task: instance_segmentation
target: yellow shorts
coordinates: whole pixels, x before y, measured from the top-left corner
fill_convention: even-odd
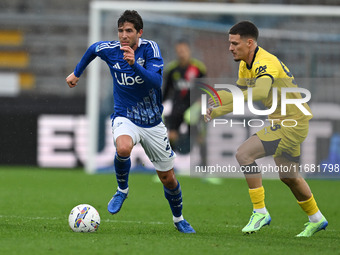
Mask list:
[[[261,130],[256,133],[256,134],[260,139],[264,147],[267,156],[272,154],[274,157],[283,156],[291,161],[295,162],[299,162],[300,152],[300,144],[304,141],[308,134],[309,124],[308,120],[302,122],[298,122],[297,126],[293,127],[284,127],[287,126],[292,126],[295,124],[293,123],[284,122],[284,126],[280,124],[273,124],[275,125],[265,127]]]

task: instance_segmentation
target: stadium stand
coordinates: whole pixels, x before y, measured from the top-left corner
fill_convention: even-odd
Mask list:
[[[29,1],[23,0],[2,0],[0,4],[0,21],[2,25],[0,33],[0,72],[16,72],[20,74],[22,92],[35,95],[44,94],[48,95],[71,96],[85,95],[86,86],[80,86],[75,90],[65,90],[65,78],[73,68],[88,46],[88,24],[89,0],[73,0],[71,6],[67,0],[53,1],[33,0]],[[325,19],[320,23],[310,18],[309,22],[299,22],[298,18],[280,22],[279,18],[270,21],[270,28],[277,29],[300,31],[313,31],[313,28],[324,26],[330,32],[329,26],[333,26],[334,34],[327,34],[329,40],[324,47],[325,52],[321,52],[318,40],[308,45],[295,43],[293,48],[283,40],[278,40],[270,45],[264,45],[267,49],[272,49],[275,54],[284,57],[284,62],[289,63],[290,69],[294,70],[294,75],[298,77],[338,77],[337,67],[340,60],[339,53],[339,29],[336,23],[329,22],[331,19]],[[221,33],[218,37],[211,38],[194,43],[198,53],[201,50],[200,56],[214,77],[235,77],[235,68],[222,62],[217,68],[209,68],[210,63],[219,57],[219,51],[210,54],[204,51],[208,45],[221,45],[225,34]],[[274,0],[270,3],[285,4],[319,4],[336,5],[338,1],[334,0],[313,0],[309,1],[301,0],[294,1],[288,0]],[[262,3],[258,0],[247,1],[243,0],[235,0],[228,2],[241,3]],[[172,57],[162,50],[165,61]],[[266,23],[259,19],[258,23],[266,27]],[[167,41],[160,38],[159,43],[162,48],[162,43]],[[313,53],[315,47],[319,47],[317,53]],[[317,62],[317,65],[311,66],[311,62]],[[335,98],[331,99],[338,102],[339,98]],[[83,78],[85,85],[86,72]],[[296,54],[291,54],[294,50]]]
[[[39,94],[66,95],[72,95],[73,91],[69,91],[65,94],[64,80],[66,75],[73,69],[77,60],[87,47],[88,1],[72,1],[72,8],[69,7],[68,1],[39,1],[5,0],[0,3],[1,8],[0,17],[2,28],[0,32],[0,71],[5,72],[16,72],[20,73],[20,82],[23,89],[31,89],[28,93]],[[84,93],[85,87],[78,89],[77,93]],[[72,37],[72,41],[68,39]]]

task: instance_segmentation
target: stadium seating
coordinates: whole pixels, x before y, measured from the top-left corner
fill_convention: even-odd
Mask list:
[[[81,86],[75,90],[65,90],[65,78],[74,68],[88,46],[88,24],[89,0],[72,0],[72,4],[67,0],[52,1],[34,0],[30,1],[22,0],[2,0],[0,4],[0,20],[1,24],[0,39],[0,71],[11,71],[20,73],[21,89],[31,89],[28,93],[68,96],[85,95],[86,86]],[[338,43],[332,42],[328,43],[322,47],[326,51],[320,54],[320,46],[317,42],[310,44],[307,48],[304,43],[291,45],[282,40],[275,42],[271,41],[267,44],[263,43],[264,47],[279,56],[284,56],[284,61],[297,77],[334,77],[338,76],[337,64],[340,60],[338,47]],[[208,69],[213,77],[235,77],[235,71],[223,60],[217,68],[211,68],[211,63],[220,58],[224,39],[224,34],[220,34],[221,39],[215,36],[210,39],[202,38],[196,47],[199,55],[206,64]],[[315,26],[325,26],[329,32],[329,25],[337,26],[337,23],[331,24],[327,21],[317,23],[311,19],[306,22],[300,22],[296,18],[282,22],[269,22],[273,29],[294,29],[298,31],[312,31]],[[296,1],[288,0],[276,0],[275,3],[282,4],[337,4],[337,0],[313,0],[309,1],[301,0]],[[161,46],[165,61],[170,60],[165,51],[166,47],[164,38],[159,38],[158,42]],[[242,3],[259,3],[264,2],[259,0],[238,0],[229,2]],[[214,44],[213,48],[222,48],[215,52],[208,52],[204,51],[209,45]],[[318,66],[306,65],[307,61],[312,62],[318,61]],[[327,100],[338,102],[340,98],[335,97]],[[325,94],[319,93],[313,100],[321,101],[317,97]],[[318,46],[318,54],[313,54],[314,48]],[[84,73],[83,84],[85,85],[86,73]],[[265,22],[258,20],[259,24],[265,24]],[[294,50],[298,54],[291,54]],[[340,94],[336,91],[332,95]],[[335,32],[339,30],[334,28]]]

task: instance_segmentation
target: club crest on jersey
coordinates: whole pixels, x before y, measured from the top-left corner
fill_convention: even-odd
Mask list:
[[[266,72],[267,66],[265,65],[263,66],[261,66],[257,68],[256,67],[255,74],[258,75],[262,74]]]
[[[144,66],[145,60],[139,57],[136,62],[137,62],[137,64],[141,65],[139,66]]]
[[[125,85],[130,86],[136,84],[140,84],[144,83],[144,80],[139,76],[131,77],[133,76],[127,76],[127,74],[125,73],[120,73],[120,78],[118,78],[117,74],[115,71],[114,75],[118,84],[121,85]]]

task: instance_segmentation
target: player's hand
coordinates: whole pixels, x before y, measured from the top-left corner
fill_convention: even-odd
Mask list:
[[[124,46],[120,48],[120,49],[124,51],[123,57],[124,55],[123,59],[127,61],[130,66],[134,64],[135,62],[135,57],[134,50],[129,46]]]
[[[215,107],[219,106],[219,104],[215,104],[215,102],[218,103],[219,101],[218,97],[215,95],[214,94],[213,98],[209,97],[208,101],[208,105],[211,107]]]
[[[206,123],[210,121],[211,121],[212,117],[211,119],[211,114],[213,110],[213,108],[208,108],[206,114],[204,116],[204,120]]]
[[[66,81],[69,87],[72,88],[76,86],[78,81],[79,81],[79,78],[75,76],[73,72],[66,78]]]

